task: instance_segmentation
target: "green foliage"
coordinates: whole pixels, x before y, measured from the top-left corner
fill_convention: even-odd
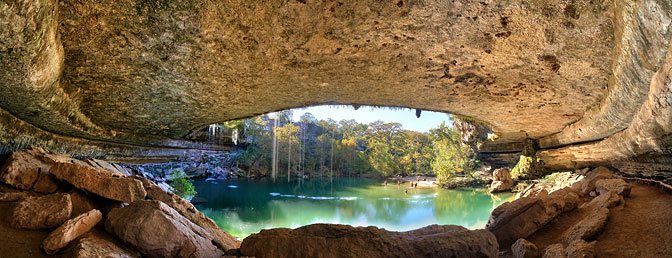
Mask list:
[[[192,197],[196,196],[197,193],[191,181],[186,174],[178,170],[174,170],[170,176],[173,179],[170,181],[170,185],[173,189],[174,193],[183,198]]]
[[[280,175],[287,175],[287,167],[292,175],[305,174],[319,176],[340,175],[364,175],[380,177],[399,175],[436,175],[445,182],[457,175],[470,176],[479,161],[469,147],[460,143],[460,134],[444,124],[428,133],[421,133],[402,129],[401,124],[378,121],[368,124],[361,124],[353,120],[318,120],[309,113],[305,113],[298,121],[292,121],[290,115],[280,113],[277,131],[278,139],[278,164]],[[242,121],[248,145],[247,150],[238,157],[242,164],[261,174],[270,174],[272,158],[273,125],[275,117],[265,115]]]
[[[535,179],[540,178],[543,174],[543,163],[540,158],[535,156],[531,156],[521,155],[519,162],[517,163],[511,171],[511,174],[514,179]]]
[[[470,147],[461,143],[459,133],[443,123],[437,128],[430,131],[434,135],[433,148],[435,157],[432,163],[433,170],[437,177],[439,184],[446,185],[451,185],[455,179],[456,176],[460,175],[474,178],[473,172],[474,172],[479,163],[476,155]]]

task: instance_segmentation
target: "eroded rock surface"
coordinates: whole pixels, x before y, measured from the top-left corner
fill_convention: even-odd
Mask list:
[[[609,214],[609,208],[602,208],[597,210],[596,210],[588,215],[578,223],[566,231],[563,236],[563,243],[569,244],[576,240],[586,239],[595,235],[601,231],[607,223]]]
[[[564,258],[566,257],[566,253],[565,248],[562,244],[558,243],[559,244],[554,244],[547,247],[544,252],[543,258]]]
[[[136,258],[141,256],[136,253],[123,249],[109,241],[91,234],[88,234],[73,243],[72,247],[68,248],[64,255],[65,258],[87,258],[94,257],[117,258]]]
[[[591,258],[595,257],[595,242],[587,242],[583,240],[573,240],[568,246],[566,250],[568,258]]]
[[[617,194],[623,196],[629,196],[630,194],[631,188],[625,180],[621,179],[603,179],[597,181],[595,185],[596,186],[596,190],[600,195],[609,193],[610,190]]]
[[[97,210],[92,210],[67,221],[52,232],[47,237],[42,243],[43,250],[48,254],[53,255],[66,246],[73,240],[82,235],[83,235],[93,228],[102,218],[101,212]]]
[[[69,194],[54,194],[38,197],[27,197],[16,204],[12,211],[12,214],[10,219],[13,226],[18,228],[33,229],[43,229],[55,227],[60,225],[70,217],[72,209],[71,199]]]
[[[511,249],[512,253],[515,258],[537,258],[539,255],[539,251],[536,245],[522,238],[519,238],[511,247]]]
[[[105,227],[107,231],[134,247],[144,255],[148,257],[220,257],[225,254],[211,241],[212,237],[207,231],[185,218],[172,208],[159,201],[150,201],[140,200],[132,203],[127,206],[110,211],[106,218]]]
[[[611,179],[613,175],[609,169],[605,167],[598,167],[587,174],[585,179],[581,187],[581,190],[583,194],[587,194],[596,189],[595,183],[596,184],[598,180],[605,179]]]
[[[142,200],[146,197],[146,192],[140,181],[123,175],[114,173],[104,170],[91,167],[65,163],[59,163],[52,167],[51,174],[58,179],[67,182],[80,189],[86,190],[100,196],[113,200],[130,203],[136,200]]]
[[[235,248],[240,247],[240,241],[236,240],[234,237],[220,229],[213,220],[207,217],[199,211],[189,202],[172,193],[168,192],[164,190],[156,184],[147,179],[139,177],[132,177],[141,181],[147,192],[147,198],[160,201],[173,208],[192,222],[201,227],[210,233],[211,239],[218,247],[224,251]]]
[[[433,225],[411,231],[401,232],[392,232],[374,227],[354,227],[346,225],[320,224],[313,224],[292,230],[283,228],[263,230],[259,233],[248,236],[243,242],[240,248],[240,253],[244,256],[284,258],[295,257],[382,257],[497,257],[499,252],[497,242],[494,236],[486,230],[478,230],[472,231],[463,227],[450,225],[443,226]]]

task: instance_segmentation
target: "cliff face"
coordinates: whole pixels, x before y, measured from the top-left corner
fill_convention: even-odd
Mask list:
[[[0,106],[9,118],[22,121],[44,133],[88,141],[159,147],[190,145],[184,139],[205,125],[277,110],[324,103],[387,105],[455,113],[487,122],[500,138],[483,146],[488,153],[512,153],[521,151],[523,139],[536,139],[541,149],[538,155],[552,167],[570,167],[620,160],[648,153],[669,153],[672,123],[669,119],[669,82],[666,55],[672,35],[672,5],[664,0],[624,1],[529,1],[522,3],[491,1],[311,1],[170,1],[136,0],[83,2],[66,0],[39,0],[0,2]],[[7,145],[18,146],[22,138],[36,138],[28,131],[9,138]]]

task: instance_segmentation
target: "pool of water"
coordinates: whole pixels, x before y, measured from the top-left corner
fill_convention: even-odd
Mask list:
[[[492,210],[503,202],[508,201],[514,196],[510,193],[492,195],[488,193],[486,188],[467,188],[450,190],[438,189],[416,189],[392,184],[385,186],[382,181],[373,179],[340,177],[331,179],[327,178],[296,179],[289,182],[279,179],[274,182],[268,178],[255,180],[241,179],[214,181],[194,180],[194,184],[200,198],[207,200],[207,202],[194,205],[201,211],[216,222],[223,230],[240,239],[264,229],[282,227],[294,228],[315,223],[330,223],[347,224],[355,226],[376,226],[395,231],[404,231],[418,228],[432,224],[454,224],[474,229],[484,227]]]

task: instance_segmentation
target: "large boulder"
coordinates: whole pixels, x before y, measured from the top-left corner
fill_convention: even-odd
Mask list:
[[[563,235],[563,243],[569,244],[576,240],[586,239],[595,235],[601,231],[607,223],[608,219],[609,209],[605,208],[602,208],[590,213],[575,225],[567,230]]]
[[[619,195],[624,196],[629,196],[631,191],[631,187],[625,180],[621,179],[601,179],[596,182],[595,187],[596,185],[596,190],[600,195],[608,193],[610,191],[612,191]]]
[[[107,231],[134,247],[145,256],[150,257],[221,257],[224,253],[216,247],[210,239],[214,238],[207,231],[185,218],[172,208],[164,203],[154,200],[141,200],[132,203],[122,208],[112,209],[107,216],[105,227]]]
[[[175,194],[168,192],[162,187],[145,178],[139,177],[132,177],[141,181],[147,193],[147,198],[163,202],[177,211],[192,222],[209,232],[213,238],[211,239],[221,250],[225,251],[229,249],[237,248],[240,246],[240,242],[232,236],[219,228],[215,222],[199,211],[189,202]]]
[[[535,232],[541,227],[547,223],[548,217],[543,203],[540,198],[533,198],[525,197],[516,200],[507,205],[503,211],[495,209],[491,215],[489,222],[486,226],[486,229],[492,232],[496,237],[500,246],[504,247],[508,247],[520,238],[524,238],[529,236]]]
[[[501,168],[493,171],[493,181],[490,187],[490,193],[505,191],[509,190],[514,186],[514,182],[512,178],[508,168]]]
[[[525,197],[517,199],[510,203],[506,203],[495,209],[492,213],[486,227],[489,230],[496,236],[500,246],[505,247],[509,246],[520,238],[525,238],[531,235],[562,213],[573,209],[577,207],[581,199],[569,187],[565,187],[541,198],[533,197]]]
[[[58,186],[48,175],[51,167],[54,163],[49,159],[44,156],[50,155],[42,148],[31,147],[31,148],[22,150],[12,153],[0,171],[0,181],[19,189],[26,190],[33,188],[38,192],[45,193],[52,193],[56,191]]]
[[[71,200],[69,194],[54,194],[38,197],[27,197],[16,204],[12,211],[12,214],[10,218],[11,223],[14,227],[28,229],[42,229],[55,227],[60,225],[70,217],[72,208]]]
[[[93,234],[89,233],[74,242],[64,253],[64,258],[87,258],[94,257],[117,258],[136,258],[141,256],[136,253],[119,247],[112,242],[104,239]]]
[[[512,253],[515,258],[537,258],[539,255],[539,251],[536,245],[522,238],[519,238],[511,247],[511,249]]]
[[[130,203],[136,200],[142,200],[146,197],[146,192],[140,181],[121,174],[115,173],[100,169],[76,164],[59,163],[51,168],[52,175],[58,179],[69,183],[78,188],[112,200]]]
[[[375,227],[354,227],[347,225],[321,224],[314,224],[291,230],[283,228],[263,230],[259,233],[248,236],[243,242],[240,248],[240,255],[245,256],[282,258],[291,257],[366,257],[370,258],[385,257],[497,257],[499,253],[496,239],[491,233],[485,230],[469,230],[461,226],[447,225],[442,226],[434,225],[406,232],[393,232]]]
[[[585,195],[596,189],[595,185],[598,180],[605,179],[611,179],[613,175],[609,169],[602,166],[595,169],[587,174],[586,177],[581,186],[581,192]]]
[[[85,234],[95,226],[102,218],[102,213],[97,210],[92,210],[67,221],[55,230],[50,233],[43,241],[41,247],[48,254],[53,255],[66,246],[72,241],[78,237]]]

